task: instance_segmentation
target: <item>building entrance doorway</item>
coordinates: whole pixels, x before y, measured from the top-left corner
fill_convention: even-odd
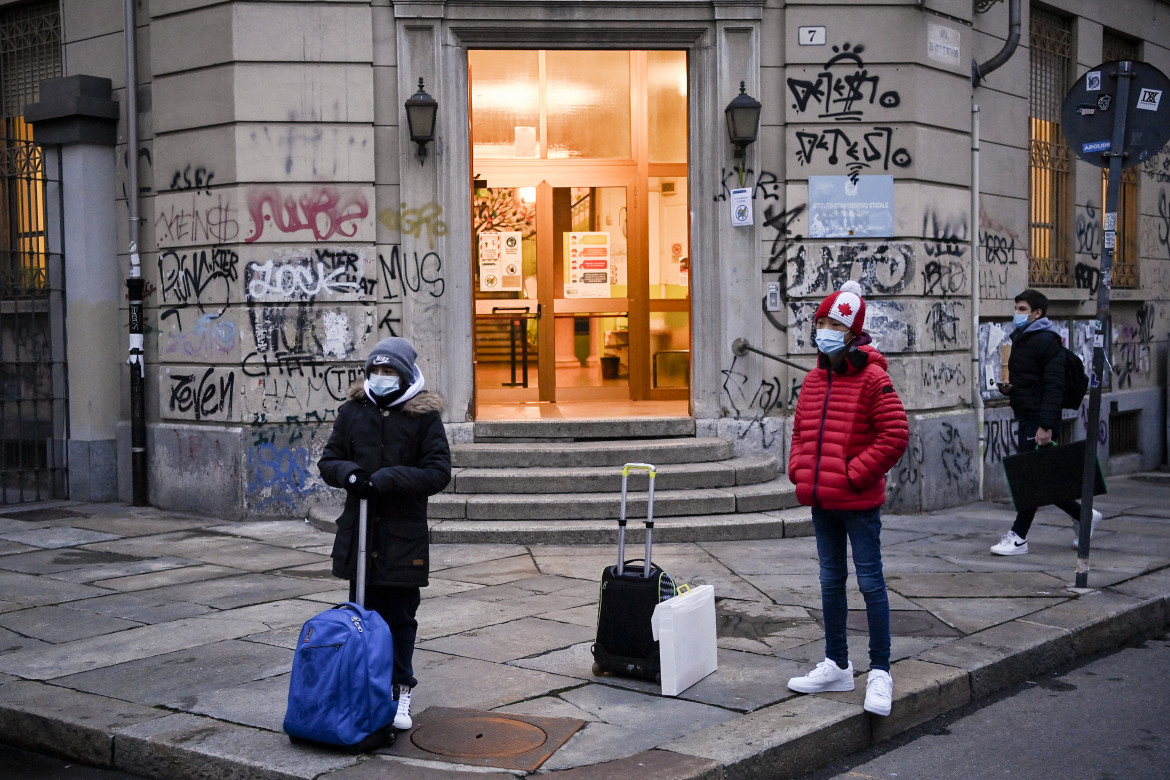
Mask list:
[[[469,52],[473,189],[474,346],[477,417],[561,416],[569,404],[588,404],[593,411],[580,416],[685,415],[689,413],[690,355],[689,237],[686,156],[686,53],[679,51],[473,51]],[[532,415],[533,406],[551,414]]]

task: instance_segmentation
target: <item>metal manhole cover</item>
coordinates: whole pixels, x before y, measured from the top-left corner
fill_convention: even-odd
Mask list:
[[[511,756],[538,748],[547,741],[547,734],[538,726],[518,720],[485,715],[474,715],[466,717],[449,717],[420,727],[411,732],[410,739],[418,747],[431,753],[462,758],[467,757],[490,757]]]
[[[439,759],[453,763],[533,772],[586,724],[584,720],[453,708],[431,707],[414,716],[415,727],[409,732],[401,734],[395,744],[379,751],[387,755],[434,760]]]

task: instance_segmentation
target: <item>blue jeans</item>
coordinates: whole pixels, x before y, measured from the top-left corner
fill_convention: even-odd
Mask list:
[[[848,650],[846,624],[848,612],[846,590],[848,573],[846,543],[851,545],[858,586],[865,600],[869,635],[870,668],[889,671],[891,646],[889,603],[883,572],[880,547],[880,508],[865,510],[831,510],[813,507],[812,514],[819,558],[826,657],[843,667],[848,665]]]

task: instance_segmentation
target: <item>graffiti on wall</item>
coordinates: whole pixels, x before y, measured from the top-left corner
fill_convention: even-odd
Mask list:
[[[795,131],[795,157],[800,166],[811,165],[822,160],[830,166],[843,165],[853,179],[868,171],[910,167],[912,160],[909,150],[894,141],[895,128],[887,125],[845,128],[848,124],[864,121],[867,110],[875,106],[885,110],[896,109],[901,103],[899,92],[881,86],[881,76],[868,68],[861,57],[865,45],[846,42],[832,48],[833,53],[819,72],[809,78],[789,77],[787,83],[793,112],[822,121],[830,120],[835,124],[819,129],[800,129]]]
[[[839,244],[820,244],[817,248],[817,259],[809,259],[809,247],[803,244],[795,246],[789,260],[787,293],[794,297],[805,297],[818,294],[826,294],[850,279],[858,280],[867,294],[894,295],[905,291],[915,274],[915,254],[912,246],[905,243],[884,243],[851,242]]]
[[[246,485],[245,502],[248,513],[263,515],[284,515],[301,510],[306,499],[325,486],[316,472],[315,464],[320,457],[329,433],[328,426],[285,424],[252,427],[245,439],[246,455]]]
[[[1012,276],[1019,264],[1017,256],[1017,246],[1023,246],[1014,231],[991,218],[981,208],[980,219],[979,244],[982,251],[979,264],[979,292],[983,299],[1000,299],[1014,294]]]
[[[736,367],[740,357],[734,355],[730,366],[722,371],[723,378],[722,389],[728,411],[736,420],[747,420],[750,424],[738,434],[741,439],[746,438],[755,429],[759,430],[763,449],[770,449],[776,441],[776,434],[766,425],[765,420],[771,413],[794,407],[802,379],[793,378],[787,388],[779,376],[764,377],[753,387],[747,373]]]
[[[860,55],[864,50],[864,45],[852,46],[848,41],[841,46],[832,46],[834,53],[824,65],[822,71],[809,80],[790,77],[786,82],[794,101],[792,106],[799,114],[811,110],[818,111],[817,118],[838,121],[858,121],[863,118],[865,107],[877,104],[884,108],[896,108],[900,103],[900,96],[895,90],[881,90],[879,76],[868,71]],[[834,71],[834,66],[845,66]]]

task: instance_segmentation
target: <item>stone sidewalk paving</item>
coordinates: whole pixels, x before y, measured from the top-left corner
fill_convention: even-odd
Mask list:
[[[62,503],[0,508],[0,741],[96,765],[159,778],[477,778],[546,774],[561,778],[606,778],[624,774],[662,778],[790,778],[1034,675],[1170,624],[1170,476],[1156,473],[1109,479],[1110,492],[1095,502],[1106,518],[1094,536],[1087,594],[1070,591],[1076,561],[1071,526],[1059,511],[1042,509],[1030,537],[1030,555],[995,558],[987,550],[1010,525],[1012,510],[1003,502],[983,502],[922,515],[886,515],[882,545],[892,610],[895,699],[891,716],[879,719],[862,711],[865,676],[851,694],[798,695],[784,683],[823,659],[815,544],[811,536],[767,540],[673,543],[656,533],[655,560],[682,582],[714,585],[719,611],[719,670],[676,697],[663,697],[652,683],[591,674],[600,571],[617,557],[614,545],[440,544],[432,548],[432,585],[424,591],[416,656],[415,719],[432,706],[578,720],[585,724],[534,772],[476,767],[436,754],[433,761],[394,755],[396,748],[354,757],[290,744],[281,731],[293,647],[303,621],[345,597],[344,585],[329,575],[330,535],[298,520],[233,523],[127,505]],[[864,604],[852,590],[850,654],[859,675],[867,671]]]

